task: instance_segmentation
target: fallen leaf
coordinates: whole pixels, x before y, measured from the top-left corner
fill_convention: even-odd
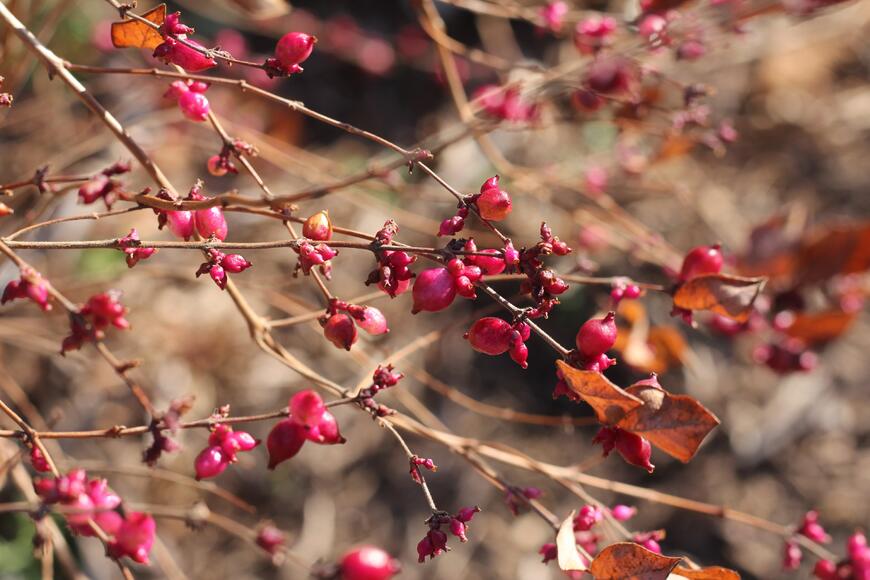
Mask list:
[[[580,554],[577,548],[575,535],[573,527],[573,522],[575,514],[573,510],[568,517],[561,524],[556,539],[558,564],[561,570],[566,571],[585,571],[587,568],[583,558]]]
[[[613,424],[617,422],[630,411],[642,405],[642,401],[611,382],[602,373],[577,369],[560,360],[557,363],[557,367],[568,386],[593,408],[599,421],[604,424]]]
[[[836,275],[862,272],[870,268],[870,221],[846,224],[838,224],[814,231],[804,237],[797,253],[798,271],[795,277],[795,284],[810,284],[828,279]]]
[[[743,323],[747,320],[755,300],[762,290],[766,282],[766,278],[747,278],[717,274],[710,274],[693,278],[680,285],[676,290],[673,297],[674,306],[687,310],[707,310]]]
[[[646,385],[636,384],[624,390],[645,403],[629,411],[615,426],[642,436],[649,440],[653,445],[682,462],[688,462],[695,454],[705,438],[720,422],[716,416],[692,397],[685,395],[674,395],[662,389]]]
[[[589,570],[595,580],[666,580],[671,572],[681,560],[680,558],[663,556],[646,549],[634,542],[620,542],[608,546],[601,551],[592,562]]]
[[[157,30],[140,21],[128,19],[120,22],[112,22],[111,27],[111,37],[113,45],[117,48],[139,48],[154,49],[163,42],[163,38]],[[166,4],[161,4],[141,15],[146,19],[160,26],[164,22],[166,13]]]
[[[677,566],[669,577],[669,580],[685,579],[688,580],[740,580],[740,576],[736,571],[721,567],[716,566],[703,568],[698,570],[689,569],[681,566]]]

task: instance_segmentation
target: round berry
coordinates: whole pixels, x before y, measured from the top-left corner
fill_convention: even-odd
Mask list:
[[[342,557],[340,565],[341,575],[341,580],[390,580],[400,569],[398,562],[382,549],[374,546],[360,546],[349,551]]]
[[[575,340],[577,349],[582,355],[588,359],[598,358],[601,355],[612,348],[615,343],[617,336],[617,328],[615,322],[615,313],[611,312],[601,319],[592,319],[583,324],[577,334]]]

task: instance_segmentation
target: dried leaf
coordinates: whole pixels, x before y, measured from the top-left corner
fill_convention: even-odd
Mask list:
[[[708,567],[698,570],[694,570],[680,566],[677,566],[668,578],[670,580],[686,579],[687,580],[740,580],[740,575],[735,571],[721,567]]]
[[[717,274],[697,276],[689,280],[678,287],[673,296],[674,306],[688,310],[708,310],[720,315],[742,322],[748,319],[753,303],[762,290],[766,282],[766,278],[747,278]]]
[[[808,284],[828,279],[836,275],[862,272],[870,268],[870,222],[860,222],[849,224],[841,224],[814,231],[804,238],[797,253],[798,271],[795,277],[796,284]]]
[[[635,301],[623,301],[618,311],[621,318],[626,318],[630,324],[630,329],[620,328],[614,348],[620,353],[619,361],[642,373],[664,374],[672,367],[681,365],[686,351],[687,345],[679,331],[672,326],[651,326],[643,308],[623,308],[622,304],[627,304]]]
[[[662,389],[645,385],[636,384],[627,388],[626,392],[642,400],[644,404],[626,413],[616,426],[647,438],[652,444],[682,462],[688,462],[694,456],[707,434],[721,422],[717,417],[692,397],[685,395],[673,395]]]
[[[556,539],[558,564],[561,570],[566,571],[585,571],[587,568],[585,563],[577,548],[575,535],[573,527],[574,511],[572,511],[568,517],[561,524]]]
[[[117,48],[139,48],[154,49],[163,42],[163,38],[157,30],[137,20],[127,20],[111,23],[111,37],[113,45]],[[164,23],[166,12],[166,4],[161,4],[141,15],[146,19],[159,25]]]
[[[784,333],[791,337],[798,338],[810,345],[827,342],[837,338],[847,330],[857,317],[858,311],[852,312],[845,312],[841,310],[832,310],[818,313],[798,313],[791,324],[784,329]]]
[[[590,571],[595,580],[666,580],[671,572],[682,559],[669,557],[654,553],[633,542],[620,542],[608,546],[598,554],[591,564]]]
[[[577,369],[560,360],[557,363],[557,367],[568,386],[593,408],[599,421],[604,424],[613,424],[617,422],[628,412],[642,405],[642,401],[609,381],[604,375],[598,372]]]

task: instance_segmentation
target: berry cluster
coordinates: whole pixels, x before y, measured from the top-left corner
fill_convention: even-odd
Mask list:
[[[138,232],[136,228],[132,228],[126,237],[119,238],[118,242],[121,250],[125,255],[126,262],[129,268],[133,267],[141,260],[147,259],[157,252],[157,248],[146,248],[139,245],[140,240]]]
[[[549,255],[565,256],[572,251],[570,247],[553,235],[551,229],[546,223],[542,223],[540,230],[541,241],[531,248],[523,248],[518,252],[516,261],[519,271],[527,276],[520,286],[520,293],[530,294],[536,306],[526,311],[526,316],[530,318],[547,317],[552,310],[559,302],[557,296],[568,290],[569,286],[555,271],[545,267],[542,258]],[[512,261],[513,245],[508,243],[505,248],[505,262],[510,265]]]
[[[211,278],[221,290],[225,290],[228,280],[228,273],[239,273],[251,267],[253,265],[242,256],[238,254],[225,254],[213,248],[206,251],[207,256],[207,260],[200,265],[196,273],[196,278],[208,273]]]
[[[312,390],[304,390],[295,394],[290,400],[290,415],[273,426],[266,441],[269,458],[268,469],[273,470],[281,463],[295,456],[300,450],[306,440],[323,445],[340,444],[346,442],[340,433],[338,424],[334,416],[326,407],[321,397]]]
[[[473,100],[479,104],[486,116],[494,120],[505,121],[517,123],[532,122],[538,119],[540,112],[540,107],[535,103],[529,102],[528,96],[523,94],[518,86],[502,87],[492,84],[488,84],[477,89],[473,95]]]
[[[382,390],[395,386],[404,376],[401,372],[395,371],[393,365],[382,366],[379,364],[373,374],[372,384],[359,392],[356,398],[357,403],[363,408],[370,412],[373,416],[380,417],[386,416],[395,413],[392,409],[382,404],[377,403],[373,398]]]
[[[97,533],[91,525],[91,521],[110,538],[107,548],[109,555],[114,558],[129,557],[138,563],[147,563],[149,554],[155,538],[156,526],[152,517],[148,514],[137,512],[127,512],[123,516],[116,510],[121,504],[121,498],[111,490],[104,479],[88,479],[86,471],[79,469],[72,469],[67,474],[52,478],[34,479],[34,490],[46,505],[59,504],[76,512],[66,515],[66,521],[74,533],[85,536],[96,536]]]
[[[198,122],[203,122],[207,120],[210,109],[210,105],[205,93],[209,86],[207,83],[200,81],[183,81],[179,80],[171,83],[170,87],[164,95],[165,98],[171,98],[176,100],[179,107],[184,116],[193,121]]]
[[[114,177],[131,171],[131,164],[128,162],[117,162],[98,173],[78,188],[78,197],[83,204],[91,204],[101,198],[109,210],[119,198],[124,198],[123,186],[122,182]]]
[[[47,284],[38,272],[29,267],[22,267],[20,271],[19,279],[10,281],[6,286],[0,299],[0,305],[7,303],[16,299],[29,299],[39,306],[44,311],[50,311],[53,306],[49,303],[50,297]]]
[[[188,38],[188,36],[194,33],[194,29],[185,25],[180,22],[180,12],[176,12],[167,15],[159,29],[164,41],[154,49],[153,56],[168,64],[174,64],[190,72],[199,72],[217,66],[216,60],[196,49],[206,50],[202,45]]]
[[[85,305],[80,308],[78,312],[70,315],[70,335],[63,339],[61,349],[61,354],[71,350],[78,350],[86,342],[98,341],[103,339],[105,335],[104,331],[111,325],[121,330],[130,329],[130,322],[124,317],[128,310],[119,302],[120,292],[116,291],[109,291],[91,296]]]
[[[249,451],[255,448],[260,442],[247,432],[241,431],[234,431],[229,425],[219,424],[213,429],[208,439],[208,446],[199,453],[195,460],[194,465],[197,480],[212,478],[220,474],[232,463],[237,461],[237,453],[241,451]]]
[[[386,319],[382,312],[375,307],[357,305],[333,298],[328,305],[326,313],[319,320],[324,330],[325,337],[334,345],[340,349],[350,350],[353,344],[357,341],[358,335],[356,328],[358,326],[371,335],[379,335],[389,332]]]
[[[454,515],[444,512],[438,512],[432,515],[426,522],[430,528],[424,537],[417,545],[418,561],[423,564],[427,556],[431,559],[451,549],[447,546],[448,536],[440,527],[447,526],[451,534],[459,538],[461,542],[467,542],[467,536],[468,524],[476,513],[480,512],[480,508],[475,506],[462,508]]]
[[[511,324],[504,320],[494,317],[484,317],[475,322],[464,336],[475,351],[495,356],[508,352],[513,360],[523,368],[527,368],[528,349],[524,342],[529,339],[531,330],[527,324],[521,321]]]
[[[203,238],[214,238],[222,241],[226,239],[228,232],[228,225],[222,208],[217,206],[192,211],[188,210],[154,210],[158,217],[158,229],[168,226],[171,233],[177,237],[187,241],[196,234]],[[190,191],[186,199],[190,201],[203,201],[207,199],[201,192],[203,185],[201,181],[197,181]],[[156,194],[158,198],[174,201],[167,191],[163,190]]]
[[[847,557],[837,563],[824,559],[817,562],[813,571],[814,576],[820,580],[870,580],[870,548],[867,544],[866,536],[860,532],[856,532],[847,539]]]
[[[366,286],[376,284],[379,289],[394,298],[408,290],[414,275],[409,266],[416,261],[417,257],[406,252],[391,250],[382,250],[377,247],[391,244],[399,229],[397,223],[393,220],[388,220],[384,225],[375,235],[374,246],[375,244],[374,254],[378,264],[369,274],[365,282]]]

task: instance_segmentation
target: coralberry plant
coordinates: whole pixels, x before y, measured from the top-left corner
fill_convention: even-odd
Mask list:
[[[42,42],[73,3],[58,2],[43,22],[21,22],[22,14],[43,18],[41,11],[0,3],[3,53],[0,104],[14,132],[46,111],[60,117],[58,140],[70,139],[69,130],[95,132],[77,108],[45,103],[44,79],[26,82],[33,60],[91,112],[125,155],[73,175],[55,165],[86,165],[95,145],[84,139],[26,169],[32,176],[3,184],[0,218],[4,319],[0,338],[23,352],[69,356],[20,371],[24,380],[51,381],[53,400],[18,386],[11,370],[0,378],[0,483],[0,515],[14,511],[32,519],[33,545],[49,578],[55,556],[77,578],[79,554],[105,554],[126,578],[155,562],[166,576],[182,574],[159,535],[177,533],[161,519],[182,519],[194,535],[208,524],[253,546],[272,564],[325,580],[387,580],[470,542],[503,542],[502,519],[526,514],[543,522],[539,539],[521,543],[571,578],[736,578],[736,571],[696,562],[661,529],[636,529],[637,507],[600,501],[588,490],[601,489],[747,525],[777,536],[783,569],[808,568],[819,580],[870,578],[870,555],[863,532],[854,530],[841,557],[826,547],[833,540],[814,509],[793,526],[652,489],[659,476],[695,459],[721,420],[697,398],[733,417],[734,411],[711,385],[696,386],[707,347],[691,352],[689,339],[751,341],[747,358],[765,366],[768,378],[816,369],[821,349],[844,333],[864,308],[870,227],[863,221],[802,230],[783,217],[751,233],[747,249],[714,241],[682,251],[633,213],[622,192],[655,187],[667,176],[656,167],[688,153],[726,155],[740,134],[706,98],[712,93],[685,64],[727,49],[763,15],[778,11],[809,20],[838,1],[696,3],[643,0],[616,13],[560,1],[519,3],[444,1],[481,19],[479,47],[458,41],[435,0],[409,3],[415,21],[387,40],[349,20],[293,17],[260,58],[232,27],[211,38],[191,26],[195,15],[105,0],[115,21],[94,29],[92,54]],[[388,76],[398,62],[446,89],[461,123],[408,147],[328,114],[342,91],[324,80],[326,65],[338,58],[370,78]],[[464,424],[415,390],[417,381],[482,419],[565,428],[576,443],[552,450],[558,465],[497,440],[499,428],[474,436],[455,433]],[[530,386],[516,398],[536,407],[557,406],[560,414],[505,408],[475,399],[440,376],[506,353],[512,361],[489,384],[499,400],[512,376]],[[338,163],[304,140],[301,116],[383,150],[390,156]],[[106,439],[137,441],[145,468],[86,460],[89,442],[114,459],[116,451]],[[203,419],[189,418],[199,404],[185,391],[207,368],[217,369]],[[397,515],[411,497],[426,513],[387,527],[374,503],[389,498]],[[421,369],[413,356],[437,344],[450,354],[451,369]],[[372,460],[364,454],[380,433],[403,455],[401,461]],[[451,457],[498,490],[491,509],[483,488],[466,485]],[[464,164],[450,148],[471,137],[482,154],[480,164]],[[402,94],[380,108],[387,118],[403,118],[415,101]],[[645,281],[607,270],[605,249]],[[598,468],[629,471],[633,484],[587,473]],[[337,531],[313,558],[304,551],[326,529]],[[98,255],[121,256],[120,269],[94,267]],[[58,259],[81,250],[77,276]],[[221,350],[218,338],[250,336],[250,354],[241,340]],[[415,540],[415,555],[394,536],[401,527]],[[70,542],[101,542],[103,550],[70,550]],[[535,140],[523,161],[512,138]],[[7,171],[21,171],[25,155],[10,154]],[[8,58],[11,45],[26,49],[27,62]],[[248,523],[262,501],[271,519]],[[567,150],[570,140],[583,138],[583,156]],[[125,476],[145,474],[148,485],[131,486]],[[368,520],[389,531],[374,542]],[[142,358],[126,358],[136,341],[146,349]],[[107,239],[82,239],[87,231],[110,232]],[[91,363],[106,364],[117,381],[102,375]],[[355,385],[345,370],[365,370]],[[311,506],[333,512],[328,523]],[[691,365],[682,382],[673,369]],[[280,511],[261,496],[275,493]],[[115,382],[129,392],[108,394]],[[355,108],[369,97],[360,89]]]

